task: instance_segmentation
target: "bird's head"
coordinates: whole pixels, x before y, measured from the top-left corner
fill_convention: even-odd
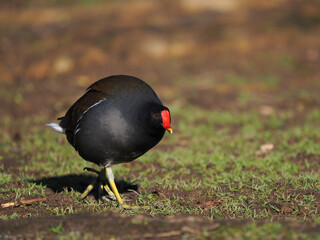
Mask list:
[[[162,106],[156,108],[151,111],[151,124],[156,127],[159,128],[163,128],[169,132],[171,135],[173,132],[173,131],[170,124],[171,122],[171,118],[169,109],[166,107]]]

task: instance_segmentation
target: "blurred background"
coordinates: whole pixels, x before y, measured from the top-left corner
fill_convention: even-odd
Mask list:
[[[241,111],[256,111],[266,116],[280,111],[290,111],[298,117],[319,106],[320,74],[320,1],[279,0],[265,1],[243,0],[188,0],[164,1],[130,0],[112,1],[86,0],[74,1],[51,0],[43,1],[1,0],[0,5],[0,119],[7,121],[38,117],[52,120],[63,115],[69,106],[84,93],[85,88],[98,79],[115,74],[128,74],[136,76],[148,82],[155,90],[166,105],[180,108],[189,104],[206,110]]]

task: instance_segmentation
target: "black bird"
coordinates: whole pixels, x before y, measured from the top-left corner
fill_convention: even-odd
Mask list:
[[[67,139],[84,160],[95,163],[103,169],[99,172],[90,168],[85,169],[98,173],[98,178],[88,186],[84,193],[80,196],[83,200],[93,188],[97,180],[100,180],[99,195],[100,198],[104,188],[111,198],[115,198],[122,207],[131,207],[124,204],[120,196],[114,181],[114,176],[111,169],[111,165],[132,161],[145,153],[159,142],[162,138],[166,130],[172,134],[170,110],[164,106],[154,91],[147,83],[133,76],[121,75],[116,75],[104,78],[94,83],[87,89],[86,93],[73,104],[64,116],[57,120],[61,120],[59,124],[55,123],[46,124],[55,130],[60,133],[66,134]],[[108,186],[106,180],[108,179],[112,192]]]

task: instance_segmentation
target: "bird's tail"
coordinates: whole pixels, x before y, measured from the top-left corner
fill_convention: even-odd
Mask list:
[[[48,126],[55,130],[56,131],[62,134],[66,134],[64,133],[66,132],[64,128],[62,128],[59,124],[55,123],[50,123],[45,125]]]

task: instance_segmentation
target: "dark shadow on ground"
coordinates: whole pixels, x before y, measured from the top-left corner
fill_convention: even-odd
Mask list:
[[[36,180],[31,180],[29,181],[38,185],[44,185],[51,189],[54,192],[58,193],[63,192],[66,188],[68,191],[73,190],[81,193],[84,192],[87,187],[96,177],[91,175],[83,174],[71,174],[67,175],[53,177],[47,177]],[[118,189],[119,193],[129,192],[129,190],[133,190],[138,192],[138,185],[134,183],[127,180],[116,180],[116,185]],[[98,199],[98,189],[96,184],[95,188],[89,193]]]

